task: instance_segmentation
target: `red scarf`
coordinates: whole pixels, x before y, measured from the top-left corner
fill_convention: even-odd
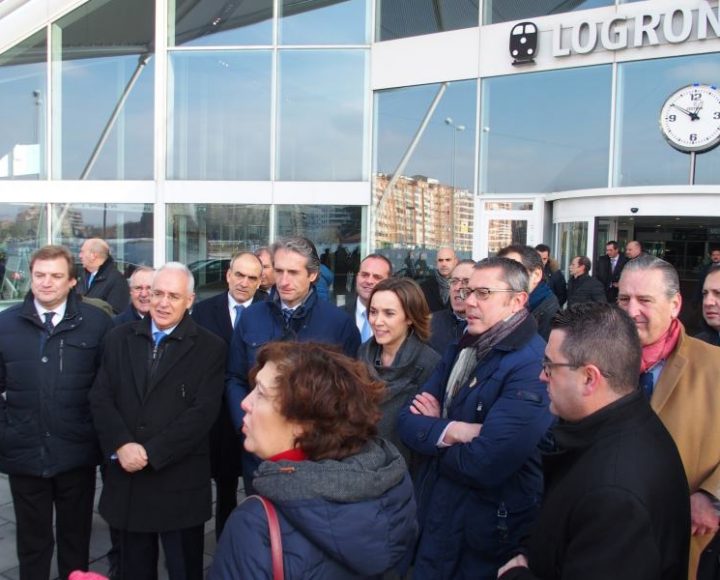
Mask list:
[[[658,340],[651,344],[642,347],[642,356],[641,373],[645,372],[662,360],[666,359],[674,350],[680,337],[683,327],[678,319],[673,319],[668,329]]]
[[[302,449],[298,448],[294,448],[275,455],[267,459],[270,461],[276,462],[281,460],[290,461],[303,461],[309,459],[305,453]]]

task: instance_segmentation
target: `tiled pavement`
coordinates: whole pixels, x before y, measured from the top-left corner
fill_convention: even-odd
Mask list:
[[[16,531],[15,518],[7,475],[0,474],[0,580],[10,579],[15,580],[19,579],[19,571],[16,550]],[[93,528],[90,547],[90,569],[104,574],[109,570],[106,555],[110,545],[108,526],[96,511],[93,516]],[[205,562],[206,572],[210,565],[215,549],[214,518],[205,524]],[[159,580],[166,580],[167,576],[161,559],[159,566]],[[96,507],[99,499],[102,483],[98,476],[95,500]],[[54,557],[51,578],[55,578],[57,574],[57,565]],[[242,488],[239,493],[239,500],[242,495]]]

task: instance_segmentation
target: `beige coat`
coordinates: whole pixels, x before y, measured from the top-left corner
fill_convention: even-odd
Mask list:
[[[691,494],[702,489],[720,498],[720,349],[686,335],[683,330],[676,349],[667,360],[656,386],[650,404],[671,434],[678,448],[686,473]],[[711,540],[713,534],[693,536],[691,542],[689,579],[695,580],[700,554]]]

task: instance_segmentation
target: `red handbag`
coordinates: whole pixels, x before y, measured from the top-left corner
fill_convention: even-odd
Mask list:
[[[280,527],[276,511],[273,504],[267,499],[259,495],[252,495],[243,500],[256,499],[261,503],[265,511],[268,521],[270,543],[272,563],[273,580],[284,580],[284,571],[282,541]]]

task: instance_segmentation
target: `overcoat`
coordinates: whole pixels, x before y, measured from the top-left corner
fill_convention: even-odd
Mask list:
[[[123,275],[118,270],[112,256],[108,256],[107,260],[101,265],[97,272],[89,289],[87,287],[87,283],[90,277],[90,273],[85,270],[82,271],[82,276],[78,281],[78,292],[82,295],[103,300],[110,304],[115,314],[122,312],[128,305],[130,300],[129,295],[129,286],[127,281]]]
[[[687,335],[683,329],[676,348],[667,360],[656,385],[651,400],[651,405],[675,441],[683,462],[691,494],[700,490],[705,490],[716,497],[720,497],[720,384],[720,359],[717,348]],[[694,580],[701,552],[713,538],[712,534],[691,537],[690,564],[690,575]]]
[[[134,532],[158,532],[179,530],[199,525],[211,517],[211,495],[208,433],[218,413],[222,396],[226,347],[222,339],[200,327],[187,315],[155,351],[151,334],[150,317],[115,328],[107,337],[102,364],[90,394],[93,417],[107,467],[99,510],[111,527]],[[145,447],[149,462],[145,468],[135,473],[125,472],[114,457],[117,449],[128,442],[137,442]]]

